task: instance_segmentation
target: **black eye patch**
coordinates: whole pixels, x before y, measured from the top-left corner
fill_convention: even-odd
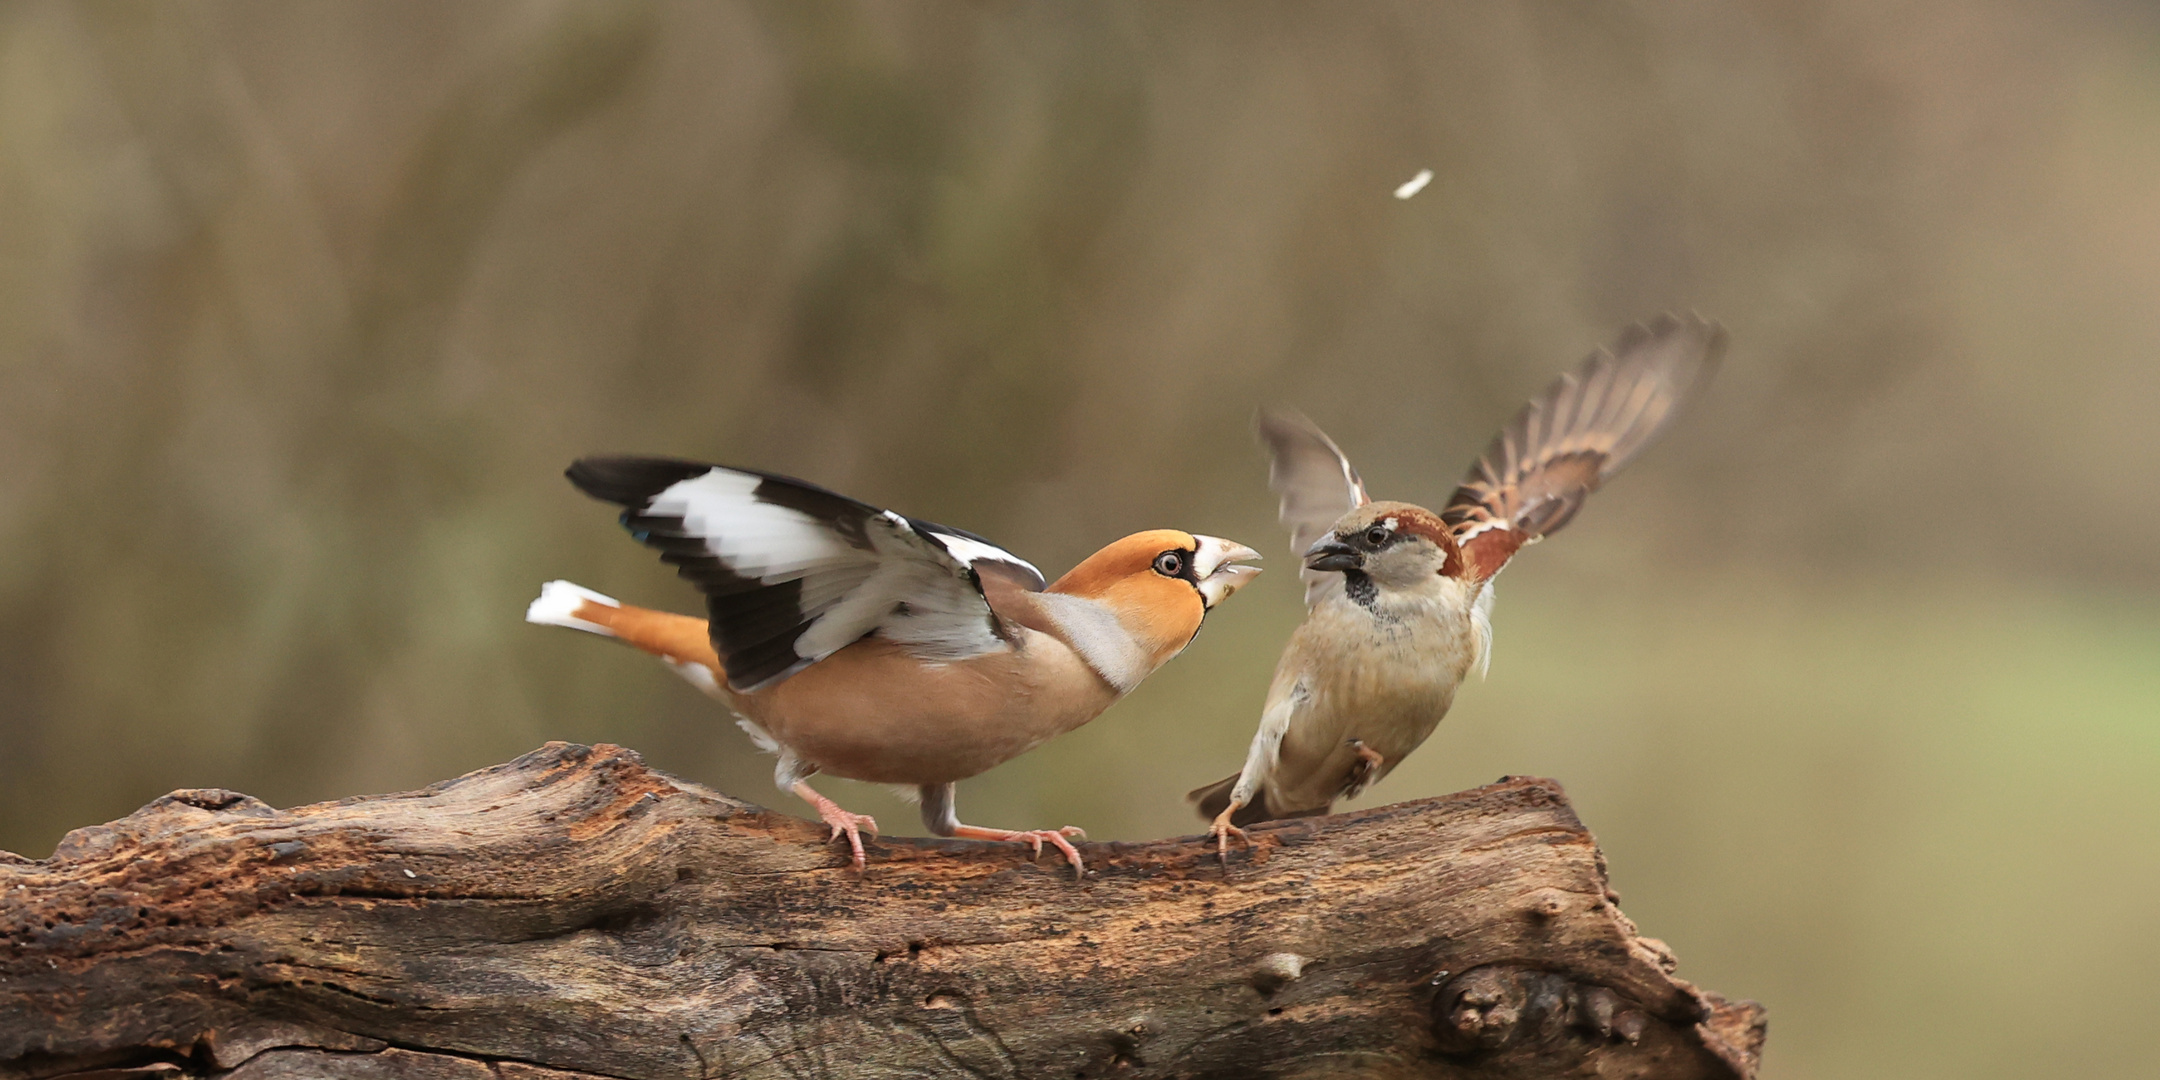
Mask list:
[[[1181,579],[1190,582],[1197,582],[1197,574],[1192,551],[1173,549],[1161,553],[1152,562],[1151,567],[1157,573],[1165,577]]]
[[[1409,534],[1386,528],[1385,526],[1375,525],[1348,536],[1338,536],[1342,543],[1367,551],[1378,551],[1410,539]]]

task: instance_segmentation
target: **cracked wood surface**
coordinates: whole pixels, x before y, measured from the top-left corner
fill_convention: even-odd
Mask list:
[[[1083,845],[1090,872],[1076,885],[1054,859],[1031,865],[1012,845],[885,838],[858,879],[820,825],[754,807],[653,771],[628,750],[554,743],[514,761],[414,792],[281,810],[221,789],[173,792],[118,822],[75,831],[43,862],[0,853],[0,1077],[455,1078],[947,1076],[1752,1078],[1764,1031],[1760,1006],[1726,1001],[1674,978],[1671,952],[1636,932],[1607,889],[1602,856],[1554,782],[1519,777],[1451,796],[1254,829],[1255,848],[1221,867],[1200,838]]]

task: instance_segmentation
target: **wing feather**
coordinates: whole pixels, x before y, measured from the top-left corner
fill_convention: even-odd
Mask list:
[[[1667,315],[1628,328],[1527,404],[1498,434],[1441,513],[1463,548],[1469,574],[1488,580],[1523,546],[1565,526],[1586,498],[1646,447],[1706,380],[1725,351],[1726,335],[1721,325],[1698,316]]]
[[[1299,557],[1344,515],[1370,501],[1360,476],[1334,442],[1311,421],[1299,413],[1264,410],[1257,416],[1256,429],[1270,453],[1269,485],[1280,496],[1279,520],[1290,529],[1292,552]],[[1301,570],[1308,606],[1342,582],[1340,572]]]
[[[711,640],[726,669],[730,688],[744,694],[772,684],[872,633],[880,634],[927,661],[952,661],[1010,647],[1010,630],[988,606],[977,567],[1029,589],[1041,590],[1045,582],[1037,568],[980,536],[884,510],[790,477],[676,459],[592,456],[572,464],[567,477],[588,495],[625,506],[622,522],[638,540],[656,549],[706,596]]]

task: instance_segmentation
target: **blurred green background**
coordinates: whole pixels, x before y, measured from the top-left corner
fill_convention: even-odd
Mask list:
[[[120,816],[170,788],[226,785],[282,805],[418,786],[560,739],[626,743],[668,771],[801,814],[717,708],[643,655],[520,620],[539,582],[560,576],[648,605],[697,611],[695,595],[559,476],[573,456],[599,450],[675,453],[783,471],[998,539],[1055,574],[1118,534],[1167,525],[1246,539],[1276,562],[1179,659],[1097,723],[961,788],[967,820],[1137,839],[1197,831],[1180,794],[1237,766],[1299,593],[1248,421],[1261,402],[1301,407],[1338,437],[1380,496],[1436,502],[1519,402],[1625,322],[1668,308],[1699,308],[1733,329],[1728,365],[1695,409],[1557,539],[1526,552],[1500,581],[1495,660],[1430,743],[1365,801],[1426,797],[1521,772],[1560,777],[1606,848],[1627,910],[1704,985],[1770,1005],[1770,1078],[2148,1076],[2160,911],[2160,12],[2134,3],[1975,2],[1370,4],[13,3],[0,6],[0,847],[42,857],[67,829]],[[915,815],[880,789],[827,780],[827,791],[907,834]],[[1407,202],[1390,191],[1423,167],[1436,179]]]

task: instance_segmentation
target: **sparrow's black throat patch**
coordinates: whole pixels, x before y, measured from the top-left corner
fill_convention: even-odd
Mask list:
[[[1376,584],[1370,576],[1362,570],[1342,570],[1346,596],[1354,602],[1369,609],[1376,609],[1378,588]]]

